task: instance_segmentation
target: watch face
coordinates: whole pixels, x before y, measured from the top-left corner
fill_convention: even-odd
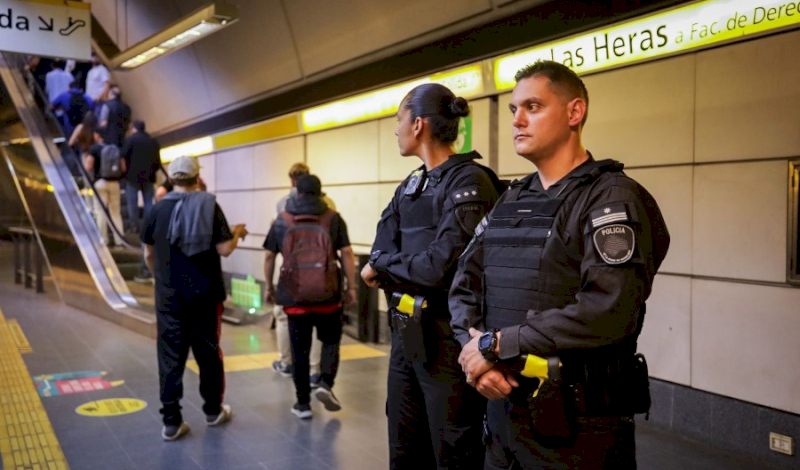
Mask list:
[[[491,332],[487,332],[480,336],[478,344],[479,349],[481,350],[485,350],[489,348],[490,347],[493,334]]]

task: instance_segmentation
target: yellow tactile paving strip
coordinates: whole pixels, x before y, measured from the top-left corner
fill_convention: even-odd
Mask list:
[[[69,470],[68,465],[62,450],[19,350],[10,326],[0,311],[0,451],[4,470]]]
[[[225,372],[232,372],[271,368],[273,362],[279,359],[279,353],[275,352],[265,353],[242,355],[224,356],[224,363]],[[362,344],[351,344],[340,346],[340,361],[361,359],[386,356],[386,353]],[[196,373],[200,373],[196,361],[190,359],[187,363],[187,367]]]
[[[32,352],[32,348],[18,322],[15,318],[7,321],[8,326],[15,343],[21,353],[27,353]]]

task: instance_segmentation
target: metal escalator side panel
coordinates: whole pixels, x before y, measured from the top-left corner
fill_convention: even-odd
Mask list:
[[[52,137],[60,134],[46,118],[38,107],[20,72],[10,66],[9,54],[0,54],[0,83],[5,99],[0,104],[0,113],[16,117],[26,129],[28,138],[6,144],[2,152],[17,183],[21,199],[26,202],[26,209],[48,260],[49,266],[65,303],[120,323],[138,322],[151,325],[155,321],[153,315],[129,306],[136,304],[111,255],[103,243],[77,186]],[[119,318],[121,314],[129,319]]]

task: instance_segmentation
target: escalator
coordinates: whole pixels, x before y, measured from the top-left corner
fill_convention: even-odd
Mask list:
[[[67,304],[109,320],[149,336],[155,336],[155,316],[153,312],[153,285],[131,283],[141,266],[142,255],[136,235],[128,235],[122,247],[111,249],[105,246],[92,216],[92,207],[100,207],[95,216],[107,218],[107,224],[124,237],[123,227],[115,227],[104,205],[98,204],[90,180],[65,140],[55,116],[48,110],[44,96],[35,83],[22,69],[22,56],[3,52],[0,56],[0,134],[0,163],[8,169],[0,173],[0,186],[15,188],[39,247],[45,255],[45,262],[60,297]]]

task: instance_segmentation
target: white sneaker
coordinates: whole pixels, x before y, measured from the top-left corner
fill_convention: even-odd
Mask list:
[[[171,425],[165,425],[162,430],[162,436],[163,440],[168,441],[174,441],[187,434],[190,430],[189,426],[185,422],[181,422],[179,426]]]
[[[206,415],[206,424],[209,426],[217,426],[229,421],[232,417],[232,410],[230,405],[225,404],[221,405],[221,410],[219,414],[215,415]]]

